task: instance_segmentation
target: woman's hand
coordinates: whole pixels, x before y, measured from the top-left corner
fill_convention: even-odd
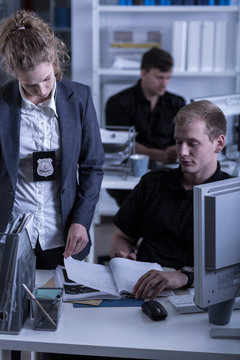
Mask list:
[[[76,254],[80,252],[84,249],[87,244],[89,240],[86,228],[82,225],[77,223],[74,223],[70,226],[69,230],[66,245],[64,254],[63,254],[65,259],[66,259],[70,256]]]

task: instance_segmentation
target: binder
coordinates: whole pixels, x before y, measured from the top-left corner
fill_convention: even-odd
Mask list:
[[[30,228],[33,215],[31,214],[22,214],[9,226],[9,230],[5,233],[0,233],[0,333],[18,334],[22,327],[25,320],[29,313],[29,308],[30,304],[25,291],[21,283],[25,283],[29,289],[33,290],[35,283],[35,275],[36,261],[30,240]]]
[[[173,48],[172,52],[174,60],[174,67],[175,71],[177,71],[181,72],[185,71],[186,63],[186,56],[187,36],[187,22],[185,21],[175,21],[173,25]]]
[[[227,22],[225,21],[216,21],[216,25],[215,44],[215,50],[214,67],[214,71],[219,72],[225,71],[226,67],[226,61],[227,41]]]
[[[201,22],[199,21],[189,21],[188,39],[187,58],[187,71],[192,72],[198,72],[200,69],[200,51],[201,31]]]
[[[151,5],[155,5],[155,0],[144,0],[144,5],[148,5],[146,6]]]
[[[122,6],[128,5],[132,5],[132,0],[119,0],[119,5],[124,5]]]
[[[214,39],[215,31],[215,25],[213,21],[204,21],[202,24],[202,36],[201,57],[201,71],[205,72],[209,72],[213,71],[214,57],[215,37]]]
[[[144,301],[145,300],[141,300],[133,298],[130,298],[126,299],[113,299],[115,300],[106,299],[102,300],[99,305],[96,306],[98,307],[137,307],[142,305]],[[92,305],[86,302],[84,303],[73,303],[73,307],[75,308],[88,307],[94,307],[96,305]]]

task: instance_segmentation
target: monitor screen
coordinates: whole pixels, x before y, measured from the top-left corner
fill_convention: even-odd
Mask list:
[[[234,115],[239,115],[240,113],[240,94],[225,94],[227,95],[211,96],[195,98],[192,98],[191,101],[209,100],[210,101],[220,108],[223,112],[225,116]]]
[[[202,308],[207,308],[215,304],[219,304],[235,298],[240,295],[240,177],[199,185],[194,187],[194,266],[195,304]]]
[[[226,146],[230,146],[236,143],[236,150],[240,152],[240,92],[235,94],[230,94],[215,96],[210,96],[195,98],[191,98],[191,102],[195,101],[206,100],[210,101],[220,108],[223,112],[227,120],[227,125]],[[238,158],[238,154],[234,155],[235,151],[231,147],[230,150],[232,153],[230,157],[235,159],[235,157]]]

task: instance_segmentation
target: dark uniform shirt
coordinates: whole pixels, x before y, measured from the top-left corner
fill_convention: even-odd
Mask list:
[[[151,148],[163,149],[175,143],[173,136],[174,132],[174,127],[173,120],[179,109],[185,105],[185,100],[181,97],[168,92],[158,98],[159,99],[153,111],[151,109],[151,105],[149,100],[147,100],[142,91],[140,84],[141,80],[140,79],[136,85],[120,92],[109,99],[106,105],[106,125],[111,126],[135,126],[137,134],[136,141],[145,146]]]
[[[129,236],[136,239],[143,238],[137,256],[137,260],[144,261],[156,262],[163,266],[178,269],[184,266],[193,266],[193,190],[185,190],[181,182],[182,174],[180,167],[176,169],[169,169],[153,171],[145,175],[136,187],[129,195],[114,218],[115,225],[123,232]],[[212,182],[232,177],[221,171],[219,164],[216,172],[205,182]]]

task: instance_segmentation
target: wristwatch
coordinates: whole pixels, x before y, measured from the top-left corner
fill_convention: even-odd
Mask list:
[[[180,269],[181,273],[185,274],[188,278],[188,282],[187,283],[184,287],[188,288],[192,286],[194,281],[194,270],[192,267],[188,266],[185,266]]]

